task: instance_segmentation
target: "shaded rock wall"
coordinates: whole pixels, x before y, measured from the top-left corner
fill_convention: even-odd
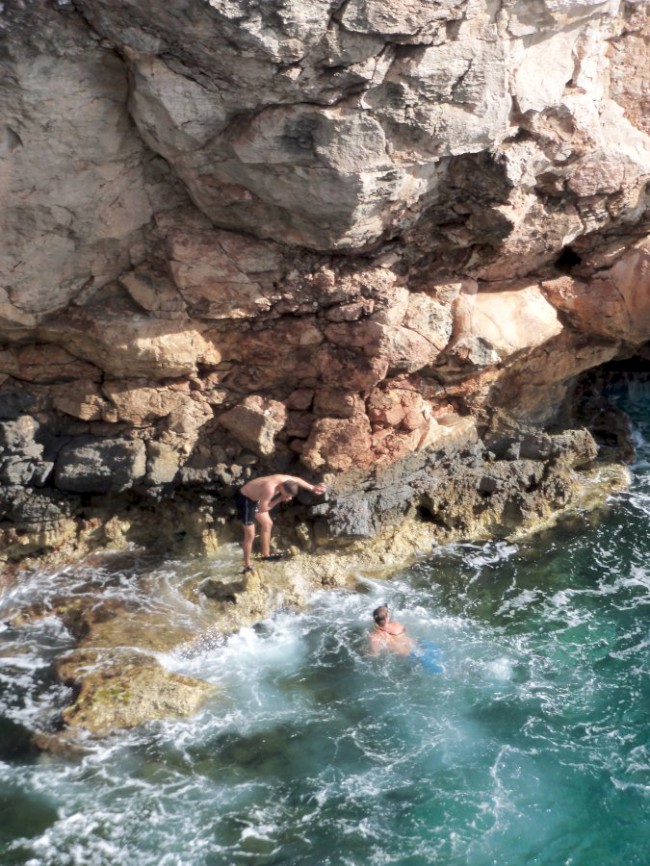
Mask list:
[[[634,355],[650,338],[650,246],[647,238],[650,135],[648,124],[649,15],[647,2],[445,0],[434,4],[394,0],[290,0],[283,2],[176,0],[164,4],[127,0],[6,0],[0,12],[0,221],[0,503],[5,557],[52,550],[62,535],[110,540],[88,527],[101,514],[209,492],[219,504],[241,477],[270,468],[329,479],[341,502],[376,471],[407,472],[411,456],[461,452],[470,438],[482,454],[503,441],[505,449],[538,431],[569,425],[575,377],[614,358]],[[334,505],[320,516],[334,532],[339,513]]]

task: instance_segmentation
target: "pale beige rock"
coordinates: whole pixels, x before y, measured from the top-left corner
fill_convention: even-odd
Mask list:
[[[410,295],[407,310],[403,320],[403,325],[418,334],[432,345],[426,356],[443,351],[451,338],[453,326],[452,306],[449,302],[444,303],[425,293],[417,292]]]
[[[133,300],[144,309],[161,318],[183,318],[183,314],[186,308],[185,304],[172,280],[165,275],[148,270],[140,269],[120,276],[119,283],[126,288]]]
[[[272,11],[261,5],[253,15],[243,0],[198,8],[188,17],[181,2],[161,9],[129,0],[115,8],[99,0],[81,0],[85,19],[121,51],[131,77],[130,108],[143,140],[164,157],[202,210],[220,225],[323,250],[358,248],[413,225],[454,179],[454,159],[483,152],[510,176],[521,163],[528,166],[524,185],[510,195],[504,176],[498,195],[464,203],[482,219],[466,220],[454,243],[482,244],[484,222],[512,222],[511,238],[500,238],[512,268],[546,263],[590,221],[589,230],[611,223],[613,205],[623,220],[638,220],[648,159],[648,139],[633,87],[623,87],[622,64],[647,51],[643,14],[617,2],[503,3],[497,15],[483,3],[455,0],[434,4],[354,1],[334,15],[335,2],[292,2]],[[90,39],[81,22],[50,13],[39,29],[42,49],[32,55],[16,46],[10,72],[30,96],[29,148],[17,133],[18,102],[11,102],[5,144],[9,168],[3,175],[5,187],[21,194],[35,165],[39,174],[27,205],[41,241],[9,271],[23,281],[9,311],[20,318],[33,302],[46,262],[65,278],[48,292],[47,311],[129,269],[149,243],[144,227],[179,202],[178,184],[153,178],[147,155],[131,128],[126,106],[126,72],[117,56]],[[255,269],[226,255],[217,242],[204,263],[180,262],[179,275],[198,314],[253,316],[269,301]],[[577,216],[572,201],[549,205],[540,188],[568,183],[579,199],[595,189],[613,201],[603,202],[596,217]],[[534,159],[516,139],[517,122],[524,131],[534,130]],[[483,278],[504,278],[505,272],[476,259],[471,264]],[[547,143],[559,125],[564,129],[564,150],[552,152]],[[418,43],[419,49],[395,54],[395,42]],[[54,154],[46,150],[51,131],[57,143]],[[17,211],[8,229],[26,222]],[[141,285],[134,295],[153,303]],[[57,82],[43,91],[39,80]],[[72,238],[84,237],[82,250]],[[522,117],[510,112],[514,101]],[[211,33],[209,50],[202,34]]]
[[[178,451],[165,443],[159,442],[149,442],[147,445],[147,467],[146,471],[147,481],[151,484],[156,485],[170,483],[174,480],[180,467],[182,458]]]
[[[53,405],[56,410],[65,414],[83,421],[98,421],[106,418],[109,411],[109,405],[95,382],[81,379],[67,384],[56,385],[52,390]]]
[[[506,25],[510,32],[519,36],[532,35],[540,31],[540,27],[546,27],[558,29],[593,15],[595,10],[602,12],[607,0],[584,0],[584,2],[575,2],[575,0],[536,0],[532,3],[527,0],[509,0],[504,5],[504,16]]]
[[[522,351],[535,349],[561,333],[562,327],[555,309],[546,299],[538,286],[526,285],[503,291],[480,292],[460,295],[456,302],[455,311],[454,336],[448,351],[463,360],[469,361],[476,366],[487,366],[499,363]]]
[[[183,443],[183,451],[185,455],[190,453],[199,435],[201,428],[213,418],[213,411],[210,404],[195,392],[183,396],[183,401],[168,414],[167,427],[169,432],[179,437]]]
[[[270,308],[272,300],[278,295],[273,289],[272,281],[281,265],[281,255],[275,246],[228,232],[204,231],[199,234],[176,229],[167,238],[172,276],[180,292],[193,314],[208,319],[232,319],[253,317]]]
[[[519,46],[520,62],[514,74],[514,94],[517,98],[519,107],[522,112],[532,111],[540,112],[550,105],[555,105],[561,102],[567,82],[573,77],[575,63],[574,49],[581,32],[575,28],[567,31],[562,30],[535,44]]]
[[[258,454],[269,456],[275,452],[276,447],[275,438],[285,425],[287,420],[287,413],[284,404],[277,401],[257,396],[247,398],[241,403],[219,417],[219,423],[238,439],[243,445]]]
[[[426,41],[443,23],[456,20],[462,15],[461,8],[463,4],[462,0],[448,0],[433,4],[423,4],[417,0],[386,0],[386,2],[375,2],[375,0],[351,0],[345,6],[341,20],[346,29],[366,33],[379,33],[383,35],[390,35],[406,42]]]
[[[11,302],[9,295],[5,288],[0,285],[0,326],[6,331],[10,333],[17,330],[22,331],[33,328],[38,320],[34,315],[19,308]],[[0,270],[0,279],[2,273]]]
[[[0,428],[0,447],[3,451],[7,449],[10,453],[25,449],[33,452],[33,456],[41,456],[43,449],[42,445],[35,444],[35,438],[39,429],[39,424],[30,414],[23,414],[14,419],[4,420]]]
[[[407,312],[410,300],[410,294],[406,286],[395,284],[395,280],[386,275],[370,273],[367,277],[370,289],[375,299],[374,311],[371,317],[372,321],[387,326],[396,326],[402,323]]]
[[[4,203],[0,213],[0,232],[4,238],[0,252],[0,285],[11,286],[12,303],[18,312],[0,303],[0,314],[17,324],[30,324],[30,317],[62,308],[86,285],[101,286],[129,266],[129,246],[141,240],[143,230],[152,216],[152,205],[147,195],[144,170],[145,152],[126,112],[127,86],[123,63],[112,49],[101,47],[80,23],[40,8],[36,50],[9,36],[10,50],[3,60],[2,78],[13,82],[13,90],[5,90],[3,113],[8,139],[0,151],[0,197]]]
[[[68,728],[85,730],[96,736],[101,737],[120,729],[130,729],[153,719],[175,719],[195,714],[215,688],[207,682],[169,672],[153,657],[137,651],[111,650],[110,654],[93,649],[75,651],[58,663],[58,676],[63,681],[77,684],[78,693],[74,703],[63,711],[63,720]]]
[[[113,416],[106,419],[113,421],[125,421],[137,427],[142,426],[145,422],[167,417],[174,413],[182,413],[188,402],[190,395],[168,388],[155,387],[155,383],[148,384],[138,380],[121,379],[117,381],[107,381],[102,386],[102,392],[112,406]]]
[[[448,41],[444,39],[420,51],[405,53],[393,63],[384,81],[364,95],[363,104],[388,123],[410,128],[418,133],[414,141],[396,134],[391,142],[406,164],[417,153],[418,171],[413,163],[410,175],[410,195],[404,203],[412,206],[412,199],[421,197],[435,187],[440,178],[435,170],[436,157],[475,152],[482,149],[488,140],[501,142],[510,130],[510,109],[512,97],[508,90],[509,67],[517,62],[509,53],[509,43],[497,39],[494,22],[481,4],[467,3],[464,7],[465,18],[457,27],[455,38]]]
[[[548,299],[553,305],[569,314],[571,319],[580,330],[590,334],[621,341],[639,346],[650,338],[650,243],[644,241],[624,254],[610,269],[601,272],[589,283],[567,277],[544,282],[542,287]]]
[[[650,134],[650,89],[647,85],[647,71],[650,67],[650,40],[647,35],[650,30],[650,14],[646,3],[640,2],[630,6],[625,10],[627,19],[622,38],[610,40],[608,55],[611,69],[610,92],[612,99],[625,110],[625,114],[635,128]]]
[[[524,112],[544,112],[561,104],[573,72],[570,58],[578,56],[585,73],[592,57],[604,55],[617,23],[618,4],[566,2],[560,9],[540,3],[533,12],[522,3],[506,3],[495,20],[483,4],[458,1],[428,7],[418,3],[371,3],[360,0],[347,4],[340,19],[329,17],[328,4],[311,3],[289,13],[290,29],[278,43],[275,28],[263,25],[264,16],[237,15],[238,2],[227,10],[237,19],[237,28],[224,17],[223,51],[205,55],[195,34],[202,16],[189,23],[173,6],[146,28],[147,10],[131,8],[134,19],[126,40],[125,22],[119,14],[101,10],[97,0],[85,0],[84,5],[95,24],[114,39],[128,41],[126,54],[134,71],[131,107],[144,140],[173,165],[201,209],[219,224],[319,249],[351,248],[375,240],[388,228],[402,227],[417,219],[424,199],[438,188],[446,173],[439,160],[444,155],[473,153],[502,144],[512,133],[510,108],[514,98]],[[165,47],[185,33],[189,63],[205,64],[206,76],[189,79],[174,65],[161,59]],[[274,66],[293,54],[296,44],[289,32],[314,41],[294,69]],[[351,96],[361,87],[362,113],[334,97],[332,82]],[[395,58],[392,46],[397,41],[422,44],[422,50]],[[235,39],[253,39],[255,58],[232,50]],[[244,86],[237,92],[230,85],[224,62]],[[321,65],[336,69],[335,77],[321,75]],[[210,74],[216,73],[221,88],[210,87]],[[639,178],[638,158],[627,174]],[[588,123],[594,139],[598,122],[594,116]],[[553,169],[547,157],[538,171]]]
[[[114,314],[107,310],[74,310],[67,317],[53,320],[40,330],[41,338],[61,345],[74,355],[91,363],[115,377],[137,376],[159,380],[195,374],[198,363],[217,364],[223,359],[218,347],[206,334],[206,328],[195,323],[178,323],[134,314],[126,315]]]
[[[476,419],[470,416],[449,415],[441,419],[431,417],[427,418],[427,425],[423,435],[420,439],[417,446],[418,450],[426,448],[438,449],[453,446],[457,447],[478,442],[478,437]]]

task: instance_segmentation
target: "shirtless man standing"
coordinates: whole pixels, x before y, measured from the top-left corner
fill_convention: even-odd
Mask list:
[[[373,611],[375,626],[369,637],[370,653],[374,656],[387,649],[399,655],[408,656],[414,649],[414,643],[408,636],[402,624],[392,621],[388,607],[380,606]]]
[[[271,534],[273,523],[269,512],[278,504],[291,501],[300,488],[308,490],[317,495],[326,493],[326,486],[321,483],[313,485],[299,478],[283,474],[275,474],[250,480],[239,489],[236,496],[238,515],[243,527],[244,573],[253,571],[251,560],[253,544],[256,535],[255,520],[259,523],[262,559],[270,560],[281,557],[270,553]]]

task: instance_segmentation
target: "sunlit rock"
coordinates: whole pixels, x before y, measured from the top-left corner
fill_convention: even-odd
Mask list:
[[[279,402],[258,397],[250,397],[229,411],[220,416],[219,423],[248,448],[261,455],[273,455],[276,449],[275,438],[285,425],[287,419],[286,410],[283,404]]]
[[[492,366],[504,361],[519,352],[536,349],[561,333],[562,327],[555,308],[547,301],[539,287],[511,285],[504,290],[493,290],[460,295],[455,305],[454,336],[446,351],[476,366]]]
[[[152,202],[147,193],[145,162],[150,159],[130,122],[126,108],[129,87],[123,63],[112,49],[100,44],[82,21],[74,16],[64,19],[49,7],[38,4],[38,25],[31,28],[31,38],[7,37],[2,62],[4,124],[1,147],[0,196],[3,202],[3,242],[0,254],[0,284],[9,293],[18,313],[7,316],[17,324],[30,325],[30,317],[63,308],[88,285],[100,287],[128,267],[131,249],[143,240],[143,231],[153,215]]]
[[[359,412],[346,419],[325,418],[317,420],[312,429],[310,436],[301,452],[302,460],[307,467],[320,474],[324,472],[343,472],[372,465],[371,435],[369,419],[364,413]]]
[[[543,283],[543,290],[552,304],[567,313],[573,323],[583,332],[619,341],[638,345],[650,339],[650,243],[644,241],[631,249],[610,268],[599,272],[588,282],[566,276]]]
[[[110,655],[100,650],[77,650],[61,659],[57,665],[57,675],[61,681],[77,686],[78,694],[73,704],[63,711],[63,721],[68,729],[84,731],[100,737],[121,729],[131,729],[148,721],[180,718],[195,714],[210,694],[214,692],[214,687],[204,681],[166,671],[156,659],[140,652],[124,650],[120,652],[113,650]]]

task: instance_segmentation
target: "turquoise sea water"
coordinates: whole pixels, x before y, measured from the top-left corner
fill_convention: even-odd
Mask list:
[[[206,643],[197,653],[172,653],[161,660],[169,667],[216,683],[221,690],[196,718],[147,728],[106,741],[79,760],[35,755],[25,747],[22,726],[39,725],[67,694],[49,681],[48,659],[71,641],[53,617],[20,632],[1,625],[0,685],[0,863],[45,866],[124,864],[131,866],[222,866],[233,864],[317,866],[429,866],[524,866],[646,866],[650,861],[650,534],[650,389],[634,385],[623,400],[636,426],[639,449],[632,491],[617,498],[607,514],[586,516],[524,543],[461,544],[432,552],[387,583],[359,574],[359,591],[320,594],[305,614],[282,614],[225,642]],[[438,646],[444,670],[436,674],[417,662],[395,657],[370,658],[365,651],[371,609],[386,601],[414,636]],[[175,588],[188,564],[166,563],[147,574],[149,588],[159,582],[172,612]],[[104,572],[106,591],[139,595],[136,573],[112,571],[108,564]],[[48,591],[80,576],[72,570],[49,577]],[[44,593],[35,579],[22,593]]]

